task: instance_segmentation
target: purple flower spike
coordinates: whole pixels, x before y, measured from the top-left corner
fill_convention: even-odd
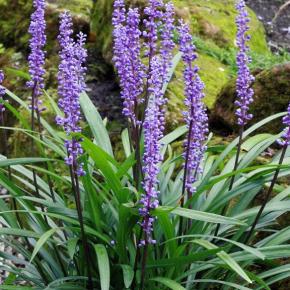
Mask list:
[[[115,0],[114,3],[114,9],[113,14],[112,23],[115,29],[118,25],[123,25],[126,19],[125,14],[126,12],[124,0]]]
[[[167,76],[168,70],[171,64],[171,61],[173,57],[173,51],[175,44],[173,40],[174,36],[174,31],[175,27],[174,22],[174,18],[175,14],[174,10],[174,6],[172,2],[168,2],[170,3],[165,4],[165,10],[164,17],[163,15],[164,21],[163,26],[161,34],[161,45],[160,52],[163,62],[163,77],[165,81]]]
[[[138,9],[129,9],[126,18],[125,13],[124,2],[120,0],[116,0],[114,4],[115,9],[113,16],[113,21],[114,29],[113,33],[114,41],[114,57],[113,59],[120,78],[121,94],[124,106],[123,113],[136,126],[138,123],[135,113],[137,105],[142,101],[141,95],[143,91],[144,67],[141,61],[140,53],[141,49],[140,42],[141,32],[139,28],[140,20]]]
[[[158,199],[158,193],[157,189],[158,181],[157,177],[159,172],[159,162],[161,161],[160,148],[160,125],[158,117],[159,109],[155,99],[151,99],[151,100],[146,111],[146,115],[144,125],[144,142],[145,150],[143,160],[144,164],[143,168],[144,176],[145,174],[143,185],[145,193],[141,197],[140,201],[141,205],[139,212],[143,219],[141,223],[142,228],[145,233],[145,240],[141,240],[139,246],[144,246],[147,244],[155,244],[156,242],[152,237],[154,218],[150,213],[151,210],[157,208],[159,204]]]
[[[285,126],[285,127],[281,140],[279,140],[279,143],[283,146],[289,146],[290,144],[290,103],[289,103],[287,111],[287,115],[283,117],[283,123]]]
[[[234,104],[239,108],[236,110],[236,115],[238,118],[237,124],[241,126],[246,125],[248,121],[252,119],[253,115],[248,113],[250,104],[253,102],[253,98],[254,92],[251,86],[255,78],[252,76],[248,64],[252,61],[248,55],[249,49],[247,43],[250,39],[250,37],[247,33],[249,29],[249,25],[248,24],[250,20],[249,17],[244,0],[239,0],[237,3],[236,8],[239,14],[236,19],[237,28],[238,28],[236,41],[239,50],[237,56],[238,75],[236,84],[237,88],[237,94],[238,98]]]
[[[144,24],[146,29],[143,33],[144,38],[147,39],[146,47],[145,56],[148,56],[150,60],[156,52],[157,51],[158,29],[159,24],[160,26],[162,15],[163,17],[163,12],[159,9],[164,7],[164,5],[163,0],[149,0],[149,6],[144,9],[144,13],[147,17],[148,18],[144,20]]]
[[[29,64],[29,72],[31,77],[31,81],[27,82],[27,86],[33,89],[34,100],[34,104],[31,104],[31,107],[34,106],[34,109],[40,111],[45,109],[40,107],[42,103],[39,97],[41,95],[41,91],[44,87],[44,77],[45,71],[44,67],[45,61],[45,55],[46,53],[43,49],[46,43],[46,38],[45,31],[46,27],[45,18],[45,0],[34,0],[33,3],[35,10],[31,17],[31,21],[29,29],[29,32],[31,36],[30,43],[30,54],[28,58]]]
[[[80,94],[85,88],[85,76],[86,68],[84,64],[87,56],[87,52],[84,46],[86,38],[84,34],[79,33],[77,42],[74,42],[72,35],[73,32],[72,27],[72,20],[71,16],[68,12],[64,12],[61,16],[60,31],[58,38],[61,50],[59,55],[60,57],[60,62],[58,76],[58,92],[60,96],[59,106],[64,113],[64,117],[57,116],[56,120],[57,124],[62,126],[69,137],[73,133],[82,132],[79,124],[81,117],[79,98]],[[65,146],[67,150],[68,154],[66,161],[67,164],[78,168],[78,174],[83,176],[84,172],[80,163],[77,167],[77,157],[82,154],[83,150],[79,142],[73,138],[65,141]]]
[[[1,122],[2,114],[5,110],[5,108],[2,102],[3,102],[3,96],[4,96],[6,91],[4,87],[3,88],[2,84],[4,80],[4,74],[2,70],[0,70],[0,120]]]
[[[180,50],[182,53],[182,58],[185,64],[184,76],[185,86],[185,104],[187,109],[184,113],[184,117],[189,131],[185,145],[185,150],[186,152],[184,156],[186,160],[185,167],[186,173],[185,188],[191,195],[196,189],[192,186],[197,179],[198,175],[202,172],[201,163],[204,153],[206,149],[205,142],[207,138],[208,128],[208,119],[204,105],[202,101],[204,95],[203,91],[204,89],[204,85],[198,74],[199,69],[197,66],[193,66],[193,62],[197,59],[196,50],[195,46],[193,44],[193,40],[190,34],[188,25],[187,25],[180,21],[180,25],[178,29],[180,37]]]

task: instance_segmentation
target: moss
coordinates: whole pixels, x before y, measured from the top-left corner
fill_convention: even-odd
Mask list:
[[[19,50],[25,52],[28,48],[29,35],[27,32],[30,20],[30,15],[33,11],[32,6],[32,0],[28,1],[24,0],[12,0],[6,1],[0,0],[0,43],[3,43],[7,47],[12,47],[18,51]],[[85,23],[89,26],[91,11],[93,4],[92,0],[49,0],[46,11],[48,43],[47,51],[50,51],[56,42],[56,35],[58,31],[58,14],[65,9],[71,11],[74,17],[75,23],[79,26],[83,27]]]
[[[197,63],[200,68],[200,75],[206,86],[205,91],[205,104],[211,109],[215,103],[216,97],[219,93],[223,86],[228,82],[229,79],[228,68],[221,63],[213,58],[209,57],[210,56],[200,54]]]
[[[254,102],[251,106],[250,111],[254,117],[249,124],[250,125],[257,123],[260,120],[279,112],[286,111],[289,102],[290,88],[289,82],[290,74],[290,63],[286,63],[286,64],[274,66],[273,68],[257,72],[255,81],[253,87],[255,93],[254,98]],[[235,86],[235,80],[233,79],[226,85],[218,97],[214,109],[213,116],[216,120],[220,120],[234,129],[237,129],[235,123],[236,120],[235,115],[235,111],[234,100],[236,99]],[[269,123],[260,130],[261,131],[273,133],[278,133],[282,128],[281,120],[277,119]]]
[[[96,0],[93,10],[91,25],[91,37],[95,38],[95,44],[97,48],[109,62],[110,61],[111,55],[111,45],[112,41],[111,37],[112,31],[111,21],[111,17],[113,9],[113,0]]]
[[[63,0],[51,0],[49,1],[48,1],[50,5],[53,5],[59,9],[65,9],[71,11],[72,14],[78,14],[82,17],[86,16],[87,17],[89,18],[91,14],[91,10],[93,6],[93,1],[91,0],[69,0],[71,1]]]
[[[23,49],[28,40],[28,36],[26,32],[29,24],[29,15],[32,8],[32,2],[23,0],[12,0],[6,1],[0,0],[0,30],[1,32],[0,37],[0,41],[7,47],[13,47],[17,49]]]
[[[209,56],[203,54],[199,54],[197,64],[200,68],[200,74],[201,78],[205,84],[205,96],[204,101],[206,105],[209,109],[213,108],[216,98],[220,91],[223,87],[229,80],[229,75],[227,67],[217,60]],[[169,122],[168,127],[173,128],[181,122],[182,112],[184,107],[183,103],[184,99],[184,91],[182,78],[183,78],[182,72],[183,68],[183,64],[179,64],[174,74],[174,76],[168,87],[167,95],[169,100],[168,105],[167,121]]]
[[[193,31],[206,39],[212,39],[218,46],[226,48],[235,47],[235,41],[236,29],[234,24],[235,22],[236,12],[234,6],[235,0],[218,0],[220,1],[212,0],[208,1],[200,0],[174,0],[179,15],[188,20],[191,25]],[[253,11],[249,9],[251,20],[250,24],[251,28],[250,33],[252,38],[250,46],[253,51],[259,53],[269,53],[266,40],[264,28]]]

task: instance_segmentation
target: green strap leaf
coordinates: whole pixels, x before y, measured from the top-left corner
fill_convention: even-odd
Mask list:
[[[98,244],[94,246],[96,252],[100,277],[101,286],[101,290],[109,290],[110,286],[110,268],[108,255],[105,246],[101,244]]]
[[[185,288],[178,283],[173,280],[167,278],[161,277],[158,277],[150,279],[151,281],[155,281],[160,283],[168,287],[173,290],[186,290]]]
[[[249,283],[252,283],[251,279],[248,276],[245,272],[233,258],[228,254],[224,251],[222,251],[216,254],[222,260],[234,271],[241,277]],[[200,239],[196,239],[198,240],[194,240],[193,242],[207,249],[216,249],[219,248],[215,245],[206,240]]]
[[[14,165],[25,164],[37,163],[42,162],[50,161],[53,159],[43,158],[16,158],[12,159],[1,159],[0,162],[0,167],[5,167]]]
[[[123,265],[125,264],[121,265],[120,265],[122,269],[123,273],[124,284],[126,288],[129,288],[131,286],[134,276],[134,272],[133,268],[129,265]]]
[[[81,107],[86,119],[88,122],[94,137],[98,145],[109,154],[113,157],[113,152],[109,136],[106,128],[100,115],[98,111],[88,96],[84,91],[80,96],[80,103]]]
[[[226,285],[232,287],[231,289],[247,290],[251,290],[250,288],[242,286],[238,284],[224,281],[211,279],[197,279],[190,282],[205,283],[209,283],[210,286],[212,286],[212,284],[216,284],[214,283]]]
[[[43,234],[37,242],[35,246],[31,257],[30,262],[31,263],[42,247],[47,241],[59,228],[52,228]]]
[[[194,210],[183,208],[177,207],[177,208],[165,206],[159,206],[154,212],[157,216],[166,212],[187,218],[206,222],[233,225],[246,225],[245,223],[239,220],[234,218],[226,217],[220,215]]]

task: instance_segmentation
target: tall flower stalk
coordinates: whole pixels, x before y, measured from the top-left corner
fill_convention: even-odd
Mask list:
[[[31,16],[31,20],[28,32],[31,36],[30,41],[30,53],[28,58],[29,64],[29,71],[31,79],[26,86],[32,90],[31,99],[31,129],[33,133],[35,130],[35,120],[37,120],[40,138],[42,141],[40,114],[45,108],[42,107],[42,100],[40,100],[40,97],[44,88],[44,77],[45,71],[44,67],[45,63],[45,54],[44,47],[46,43],[46,38],[45,31],[46,27],[45,16],[45,7],[46,5],[44,0],[33,0],[33,6],[35,9]],[[40,196],[36,172],[33,168],[33,177],[36,195]],[[49,175],[48,177],[48,181],[51,197],[55,201],[53,188]],[[33,153],[35,150],[35,143],[32,139],[31,150]],[[46,163],[46,167],[48,170],[48,166]],[[46,215],[45,217],[46,221],[47,219]]]
[[[4,97],[6,92],[5,89],[2,84],[4,80],[4,74],[2,70],[0,70],[0,120],[3,126],[4,118],[4,113],[5,109],[4,102],[3,96]]]
[[[143,160],[144,164],[143,168],[144,176],[143,187],[145,193],[141,197],[140,201],[141,205],[139,212],[142,218],[141,226],[144,234],[143,238],[139,242],[139,247],[144,247],[141,268],[141,289],[143,289],[145,280],[145,271],[148,252],[148,246],[151,244],[155,244],[156,242],[152,236],[153,226],[155,219],[151,214],[151,210],[156,209],[159,205],[157,188],[158,184],[159,162],[162,160],[160,152],[160,139],[163,135],[161,122],[159,118],[159,110],[155,95],[149,102],[146,112],[144,127],[144,153]]]
[[[144,67],[141,60],[141,37],[142,33],[139,28],[140,22],[140,15],[138,9],[131,8],[126,12],[124,0],[116,0],[114,3],[114,11],[112,20],[114,28],[113,34],[114,42],[114,55],[113,60],[119,76],[121,91],[121,96],[123,100],[123,114],[128,120],[132,148],[134,147],[137,162],[133,170],[136,186],[138,187],[139,183],[141,158],[140,157],[139,143],[140,137],[139,130],[140,122],[138,119],[140,105],[143,101],[144,81],[145,76]]]
[[[3,127],[5,126],[5,118],[4,114],[5,110],[4,101],[4,97],[6,93],[6,91],[3,85],[2,86],[4,79],[4,74],[2,70],[0,70],[0,126]],[[3,128],[2,132],[3,152],[4,155],[7,159],[8,157],[8,139],[6,130]],[[10,166],[8,166],[8,176],[11,180],[12,175]],[[13,206],[16,210],[16,203],[15,199],[12,199]],[[18,214],[18,212],[16,215],[19,221]]]
[[[238,150],[237,151],[234,168],[234,172],[237,169],[239,160],[239,156],[241,151],[241,147],[245,125],[251,120],[253,116],[249,113],[249,109],[250,105],[253,101],[254,92],[251,86],[254,80],[254,78],[251,74],[249,67],[249,63],[252,61],[249,55],[249,48],[248,44],[250,37],[248,34],[250,18],[247,10],[246,5],[244,0],[238,0],[236,6],[237,11],[238,15],[236,19],[237,29],[237,33],[236,42],[238,47],[238,51],[236,61],[238,69],[238,75],[236,83],[237,99],[234,104],[237,106],[236,114],[237,118],[237,123],[240,127]],[[230,183],[229,190],[232,189],[235,177],[233,176]]]
[[[4,127],[5,126],[4,111],[5,113],[4,98],[6,91],[3,85],[2,86],[4,79],[4,74],[2,70],[0,70],[0,126]],[[3,134],[2,140],[3,144],[3,149],[4,147],[3,153],[6,158],[8,158],[8,140],[6,130],[3,128],[2,132]],[[8,169],[8,173],[10,179],[11,177],[11,169],[9,165]]]
[[[237,99],[234,104],[237,106],[236,114],[237,118],[237,123],[240,127],[239,132],[239,138],[236,156],[233,171],[237,170],[239,163],[240,156],[245,126],[252,118],[252,114],[249,113],[249,109],[253,99],[254,92],[251,86],[254,80],[249,68],[249,64],[251,61],[249,54],[249,48],[248,43],[251,38],[249,34],[248,36],[250,18],[247,10],[246,5],[244,0],[237,0],[236,7],[238,14],[236,18],[237,32],[236,38],[236,42],[238,50],[236,61],[238,69],[238,75],[236,83]],[[233,175],[230,181],[229,187],[229,191],[232,190],[234,183],[235,179],[235,175]],[[218,224],[214,234],[217,235],[220,227]],[[222,213],[225,214],[227,207],[224,207]]]
[[[286,116],[283,119],[283,123],[285,126],[285,128],[281,139],[277,141],[282,145],[282,147],[281,154],[278,162],[278,166],[274,174],[273,178],[265,196],[261,206],[257,214],[249,232],[248,233],[245,240],[245,244],[247,244],[250,240],[253,234],[259,220],[266,206],[273,191],[274,186],[278,178],[280,170],[280,166],[281,166],[285,157],[287,149],[290,144],[290,103],[289,103]]]
[[[66,164],[69,166],[71,179],[81,232],[83,246],[88,272],[88,289],[93,289],[92,275],[90,266],[89,247],[86,234],[84,229],[84,225],[80,192],[79,177],[85,174],[83,169],[83,165],[78,162],[78,158],[83,152],[81,145],[74,135],[74,133],[82,132],[79,124],[81,117],[79,98],[81,93],[85,88],[85,78],[86,68],[84,64],[87,56],[87,52],[84,46],[86,39],[85,35],[81,33],[77,35],[77,41],[75,42],[72,37],[73,32],[72,27],[72,20],[71,15],[67,12],[63,12],[60,17],[60,32],[58,37],[60,48],[61,49],[59,54],[60,60],[58,75],[58,92],[60,97],[59,102],[59,106],[65,115],[56,117],[57,124],[63,126],[64,129],[68,137],[65,142],[65,146],[67,151],[67,156],[65,160]]]
[[[205,142],[207,138],[208,128],[208,119],[203,101],[204,93],[203,94],[204,84],[201,80],[198,73],[199,69],[196,65],[193,64],[197,58],[196,49],[193,43],[193,40],[188,26],[181,20],[178,29],[180,50],[182,54],[182,59],[185,65],[184,73],[185,93],[185,105],[187,109],[184,113],[184,117],[188,130],[187,138],[184,143],[185,150],[184,157],[185,161],[184,166],[184,171],[181,201],[181,206],[184,207],[185,196],[187,192],[187,199],[189,201],[195,191],[194,184],[202,171],[201,164],[204,153],[206,149]],[[180,235],[182,235],[183,229],[183,218],[180,221]]]
[[[140,13],[138,9],[130,8],[126,10],[124,0],[115,0],[114,5],[113,20],[114,55],[113,60],[120,79],[121,95],[124,105],[123,114],[128,118],[131,138],[131,144],[135,152],[136,164],[133,171],[136,187],[143,186],[144,192],[141,198],[140,214],[142,218],[140,238],[137,244],[137,250],[135,266],[135,272],[137,265],[141,247],[143,247],[141,284],[144,284],[148,245],[155,243],[152,234],[154,218],[150,214],[150,210],[158,206],[158,183],[157,178],[160,159],[160,139],[162,138],[165,125],[165,108],[166,100],[164,96],[163,87],[171,65],[172,53],[174,46],[173,38],[174,24],[174,8],[171,2],[164,4],[162,0],[149,0],[148,6],[144,10],[144,30],[140,31]],[[140,141],[144,130],[144,146],[143,167],[141,155]],[[135,279],[131,290],[135,287]]]

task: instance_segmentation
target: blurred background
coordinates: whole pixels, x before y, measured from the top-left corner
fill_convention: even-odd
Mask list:
[[[205,100],[210,117],[211,129],[223,138],[234,134],[236,130],[233,101],[235,97],[235,78],[236,74],[235,59],[236,48],[235,41],[235,17],[234,0],[173,0],[176,7],[176,15],[183,18],[190,24],[199,56],[198,63],[201,68],[201,76],[206,85],[206,96]],[[118,84],[112,64],[111,19],[113,0],[47,0],[47,14],[46,12],[48,42],[46,67],[47,71],[46,84],[53,96],[57,99],[56,86],[56,74],[58,62],[58,47],[56,39],[58,31],[58,14],[65,9],[72,11],[74,20],[75,32],[82,31],[88,34],[88,47],[89,51],[87,84],[89,95],[104,117],[108,117],[113,132],[120,132],[123,122],[121,112],[121,103]],[[255,93],[255,102],[251,109],[255,117],[253,122],[273,113],[282,111],[286,109],[290,97],[290,1],[282,0],[249,0],[248,4],[251,17],[251,49],[252,61],[251,68],[256,78],[254,85]],[[7,75],[6,86],[17,93],[23,91],[27,77],[28,32],[29,19],[32,9],[32,0],[0,0],[0,66]],[[182,67],[178,66],[168,92],[169,103],[167,117],[167,126],[171,129],[177,126],[182,120],[183,92],[181,77]],[[127,4],[142,7],[147,0],[127,0]],[[280,125],[279,120],[269,125],[268,130],[277,132]]]

